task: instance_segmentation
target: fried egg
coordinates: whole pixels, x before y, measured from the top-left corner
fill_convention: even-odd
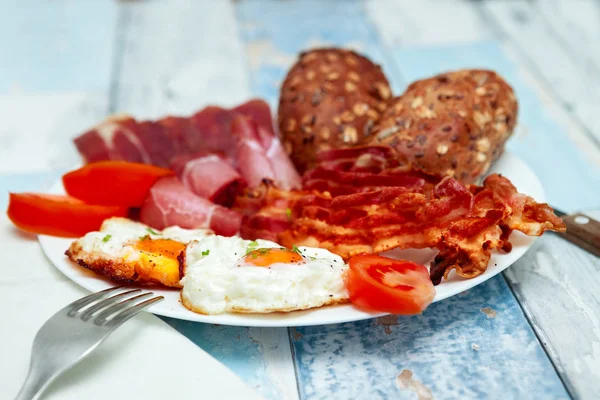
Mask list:
[[[160,231],[155,230],[146,225],[124,218],[111,218],[104,221],[99,232],[91,232],[72,243],[66,253],[70,260],[82,266],[119,282],[134,283],[149,285],[162,285],[170,287],[180,288],[181,271],[178,258],[185,249],[186,243],[214,234],[208,229],[197,229],[193,230],[176,227],[170,227]]]
[[[202,238],[188,243],[185,254],[185,275],[181,281],[183,288],[181,295],[182,302],[186,308],[201,314],[219,314],[227,312],[240,313],[257,313],[286,312],[346,302],[349,297],[344,283],[347,267],[342,258],[324,249],[305,247],[286,249],[276,243],[264,240],[250,241],[235,237],[224,237],[215,235]]]

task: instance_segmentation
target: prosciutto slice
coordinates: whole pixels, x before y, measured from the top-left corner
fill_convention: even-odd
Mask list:
[[[274,180],[280,187],[287,190],[301,187],[301,179],[275,132],[272,118],[269,106],[265,101],[256,99],[247,102],[235,108],[234,111],[247,117],[254,121],[256,130],[255,137],[265,151],[265,155],[273,167]]]
[[[178,226],[189,229],[198,228],[209,228],[219,235],[228,236],[235,235],[239,230],[241,222],[241,213],[213,203],[196,195],[184,186],[182,182],[176,177],[166,177],[158,180],[151,189],[140,211],[140,218],[142,222],[157,229],[163,229],[169,226]]]
[[[233,166],[239,169],[250,185],[258,185],[264,179],[272,180],[284,189],[299,188],[301,183],[299,176],[275,133],[273,122],[268,104],[261,100],[252,100],[232,109],[210,106],[189,117],[166,117],[156,121],[137,121],[132,117],[124,115],[110,117],[74,140],[76,147],[87,162],[111,159],[145,163],[168,167],[173,163],[174,158],[183,155],[214,152],[223,153]],[[231,179],[231,175],[222,179]]]
[[[264,179],[271,180],[283,189],[287,190],[301,187],[301,179],[277,137],[273,135],[272,130],[267,130],[263,125],[259,125],[256,120],[245,116],[237,115],[232,122],[231,130],[236,142],[236,154],[238,166],[244,177],[251,187],[258,187]]]
[[[223,154],[217,153],[197,153],[197,154],[178,156],[173,161],[171,167],[187,188],[197,195],[207,199],[215,203],[227,206],[231,206],[236,196],[246,186],[246,182],[238,172],[233,168],[228,160]]]

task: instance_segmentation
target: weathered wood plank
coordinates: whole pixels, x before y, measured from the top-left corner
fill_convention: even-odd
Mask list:
[[[417,2],[406,0],[366,0],[368,16],[379,31],[388,48],[394,49],[400,46],[406,48],[450,44],[447,37],[466,42],[482,42],[497,36],[492,24],[482,16],[478,8],[471,2],[458,0],[441,2],[434,0],[424,0]],[[568,133],[570,139],[578,148],[587,161],[600,165],[600,152],[594,141],[579,121],[571,112],[566,110],[563,101],[555,95],[545,80],[540,78],[540,74],[532,71],[526,67],[527,63],[512,41],[503,36],[500,41],[507,56],[520,66],[518,74],[535,93],[541,102],[546,113],[550,114],[555,122],[559,124],[563,131]],[[401,68],[407,60],[395,58]],[[440,13],[440,7],[451,9],[448,13]],[[429,68],[436,72],[441,69]],[[446,17],[452,14],[452,18]]]
[[[539,80],[539,73],[530,71],[520,51],[516,51],[513,39],[505,36],[501,47],[496,44],[486,44],[408,49],[398,48],[393,49],[404,76],[409,80],[433,74],[441,70],[478,66],[497,69],[515,87],[521,106],[519,127],[515,136],[509,143],[509,149],[527,161],[541,178],[550,202],[558,206],[572,211],[599,207],[598,187],[600,176],[597,165],[600,158],[600,150],[581,131],[580,127],[556,105],[556,101],[549,92],[547,84]],[[571,294],[598,292],[598,282],[591,276],[597,274],[599,260],[555,237],[548,235],[540,239],[536,247],[505,274],[524,307],[526,313],[571,392],[577,396],[593,398],[597,380],[586,378],[598,372],[598,358],[593,351],[598,342],[588,340],[596,333],[598,319]],[[436,10],[434,2],[422,1],[412,7],[414,18],[424,19]],[[455,2],[457,14],[479,18],[476,13],[464,9],[474,7],[473,3]],[[460,23],[456,29],[474,29],[471,36],[476,38],[483,33],[476,22]],[[441,19],[430,28],[445,33],[454,26],[453,21]],[[403,24],[402,15],[382,13],[387,21],[398,21]],[[427,45],[416,37],[414,45]],[[574,343],[587,343],[579,348],[573,348]],[[555,283],[557,275],[565,279],[559,283]],[[570,325],[556,323],[567,319]],[[577,272],[565,266],[577,266]],[[397,38],[398,44],[405,41],[401,38]],[[574,178],[578,184],[570,184]]]
[[[38,92],[105,91],[111,74],[115,23],[116,25],[116,4],[112,2],[86,2],[61,0],[49,2],[19,1],[15,2],[3,1],[0,14],[0,58],[2,74],[0,76],[0,93],[11,91]]]
[[[88,4],[72,1],[56,1],[51,3],[13,2],[3,2],[0,17],[0,116],[0,173],[37,172],[69,167],[78,162],[79,158],[69,139],[103,117],[107,112],[116,18],[116,5],[112,2],[96,2]]]
[[[413,396],[410,392],[398,390],[397,385],[412,385],[404,374],[398,384],[396,379],[403,369],[411,369],[429,389],[421,389],[424,396],[431,389],[436,397],[474,397],[495,386],[500,381],[508,383],[503,393],[508,393],[508,397],[527,396],[532,389],[556,398],[567,397],[565,390],[503,279],[498,278],[479,290],[491,297],[477,300],[469,295],[445,301],[443,306],[413,319],[391,318],[360,323],[298,329],[292,333],[302,398],[385,398]],[[397,57],[394,52],[383,55],[388,49],[380,43],[375,30],[365,17],[365,10],[361,2],[298,2],[243,1],[238,3],[241,31],[251,63],[253,93],[268,98],[273,105],[277,99],[279,84],[297,52],[312,46],[330,44],[355,47],[382,63],[386,73],[394,79],[397,93],[404,85],[404,73],[398,73],[398,69],[414,74],[414,70],[423,67],[422,63],[414,64],[411,57]],[[480,310],[488,305],[507,314],[505,328],[517,333],[513,336],[499,336],[515,342],[498,341],[499,334]],[[483,316],[485,322],[479,325],[477,318],[466,317],[460,328],[453,325],[461,315]],[[481,378],[457,381],[472,372],[488,375]],[[437,340],[418,333],[426,324],[430,324],[428,333]],[[485,358],[479,357],[476,349],[482,348],[488,345]],[[427,60],[437,66],[442,57]],[[528,371],[528,381],[522,381],[523,371]],[[468,362],[468,373],[462,373],[463,364]],[[471,334],[484,341],[470,341]],[[448,313],[448,308],[460,311]],[[292,35],[289,26],[295,26]],[[399,323],[402,328],[390,326]],[[454,365],[451,357],[457,357]],[[474,323],[480,328],[471,328]]]
[[[480,7],[482,14],[500,34],[506,37],[514,45],[523,61],[534,71],[542,77],[555,95],[563,102],[563,106],[570,110],[597,145],[600,145],[600,115],[597,111],[600,101],[600,75],[595,71],[585,67],[585,63],[574,57],[560,44],[551,28],[529,2],[502,1],[483,2]]]
[[[547,200],[560,207],[570,210],[597,208],[600,204],[597,190],[600,178],[599,169],[581,158],[566,134],[551,120],[534,94],[521,80],[509,60],[503,57],[500,47],[491,43],[453,48],[422,50],[400,50],[398,57],[412,59],[411,68],[402,68],[406,77],[416,77],[430,73],[427,66],[432,65],[447,68],[460,68],[474,63],[496,69],[511,82],[517,93],[521,104],[520,123],[525,129],[509,142],[508,148],[529,163],[542,181],[547,194]],[[530,319],[538,322],[534,326],[538,335],[547,339],[554,350],[549,353],[563,375],[564,382],[569,382],[572,393],[582,395],[593,388],[594,382],[582,377],[593,374],[585,360],[588,356],[585,351],[573,352],[568,344],[562,344],[561,336],[576,335],[575,342],[585,342],[596,323],[584,310],[575,311],[578,307],[571,294],[588,290],[598,292],[598,287],[595,280],[581,279],[569,269],[564,272],[569,282],[570,291],[551,291],[554,300],[551,304],[559,314],[563,309],[570,310],[574,325],[573,329],[560,331],[544,313],[548,306],[547,299],[540,295],[540,288],[548,286],[543,283],[552,278],[543,276],[555,270],[563,270],[565,265],[577,265],[577,273],[584,275],[597,274],[598,258],[583,252],[574,252],[572,246],[548,235],[540,239],[547,257],[533,259],[529,256],[518,261],[510,271],[522,271],[529,279],[520,281],[518,290],[522,300],[530,305],[527,312]],[[558,257],[564,258],[570,256],[567,262],[558,262]],[[555,160],[563,160],[558,167]],[[570,184],[576,179],[578,184]],[[582,374],[581,369],[585,369],[586,373]]]
[[[519,126],[514,136],[507,144],[508,149],[526,161],[536,173],[546,191],[547,199],[551,204],[569,211],[597,208],[600,200],[597,195],[600,184],[600,167],[593,165],[590,160],[585,158],[571,140],[569,135],[557,124],[552,120],[544,105],[521,77],[521,71],[505,56],[501,47],[495,41],[469,45],[420,47],[416,48],[394,49],[393,54],[397,60],[411,60],[402,62],[401,67],[403,74],[409,80],[414,80],[446,70],[474,67],[490,68],[499,72],[513,87],[519,100],[520,110],[518,120]],[[595,154],[600,158],[600,153],[597,148],[591,147]]]
[[[558,42],[570,53],[577,62],[596,74],[600,73],[600,53],[597,48],[600,41],[600,2],[593,0],[580,0],[576,1],[566,0],[546,0],[532,3],[533,7],[540,13],[555,34]]]
[[[575,246],[566,244],[562,238],[552,234],[540,239],[528,253],[514,266],[504,273],[547,351],[571,393],[582,399],[600,399],[600,318],[600,259]],[[600,210],[589,215],[600,220]]]
[[[396,91],[405,84],[395,65],[388,57],[387,50],[376,36],[376,32],[364,17],[362,2],[354,0],[345,2],[309,0],[305,1],[284,1],[247,0],[238,2],[238,15],[242,37],[245,42],[252,76],[252,92],[265,98],[275,107],[278,99],[280,85],[288,69],[295,60],[299,52],[311,48],[335,45],[350,48],[367,55],[382,66],[387,73],[393,87]]]
[[[339,399],[358,399],[415,398],[414,391],[418,391],[418,399],[536,398],[553,399],[567,399],[568,395],[529,326],[522,312],[507,286],[503,277],[499,276],[458,296],[433,305],[421,316],[407,317],[386,317],[363,322],[319,327],[296,328],[293,342],[300,379],[302,399],[328,398],[332,394]]]
[[[105,93],[80,92],[76,93],[46,93],[0,94],[0,170],[0,174],[32,172],[40,172],[59,169],[67,169],[80,162],[80,158],[71,142],[72,138],[100,120],[105,116],[108,108],[108,83],[107,81]]]
[[[443,1],[433,0],[420,0],[416,2],[411,0],[365,0],[367,15],[383,40],[390,48],[427,45],[459,44],[485,40],[493,38],[493,32],[479,17],[476,9],[469,4],[458,0]]]
[[[247,61],[238,38],[234,9],[230,2],[196,1],[179,0],[167,2],[127,2],[120,5],[119,45],[121,52],[117,63],[112,108],[115,112],[128,112],[139,118],[156,118],[167,114],[182,115],[189,114],[209,104],[232,105],[249,99]],[[249,385],[256,388],[267,399],[296,399],[298,396],[287,329],[271,329],[217,326],[163,318],[172,326],[233,370]]]
[[[130,113],[139,118],[157,118],[167,114],[178,115],[190,114],[209,104],[234,105],[248,99],[248,70],[246,60],[238,37],[234,11],[229,2],[196,1],[178,0],[173,2],[130,2],[122,4],[120,9],[122,24],[119,30],[119,42],[121,50],[116,67],[118,73],[115,80],[112,111]]]

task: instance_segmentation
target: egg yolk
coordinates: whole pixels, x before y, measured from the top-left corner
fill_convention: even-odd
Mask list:
[[[170,286],[177,285],[180,279],[180,273],[178,257],[185,249],[185,244],[173,240],[163,239],[152,239],[148,238],[139,241],[135,244],[135,248],[140,251],[139,265],[136,271],[139,275],[143,275],[148,279],[170,284]]]
[[[137,242],[136,247],[140,250],[145,252],[150,253],[156,254],[168,258],[172,258],[176,260],[179,255],[185,248],[184,244],[173,240],[165,239],[144,239]]]
[[[244,262],[255,266],[266,267],[276,263],[283,263],[287,264],[298,263],[304,261],[303,257],[296,252],[287,249],[279,248],[260,248],[250,252],[243,258]]]

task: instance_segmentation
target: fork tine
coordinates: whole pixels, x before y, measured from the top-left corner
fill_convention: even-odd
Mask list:
[[[164,300],[164,296],[158,296],[135,305],[120,312],[107,322],[107,327],[116,327],[120,325],[126,321],[140,312],[140,311],[154,303]]]
[[[80,318],[84,321],[88,321],[92,316],[93,314],[102,309],[112,305],[122,299],[126,296],[133,293],[140,292],[142,289],[134,289],[128,291],[117,294],[108,298],[102,300],[95,304],[91,306],[82,313]]]
[[[130,306],[134,302],[139,299],[146,297],[153,294],[152,292],[146,292],[132,297],[113,305],[97,314],[93,322],[99,325],[103,325],[110,316],[115,314],[120,311]]]
[[[107,295],[116,290],[122,288],[122,286],[119,286],[107,289],[102,291],[91,294],[80,299],[74,302],[69,305],[70,311],[75,312],[89,304],[95,301],[103,298]]]

